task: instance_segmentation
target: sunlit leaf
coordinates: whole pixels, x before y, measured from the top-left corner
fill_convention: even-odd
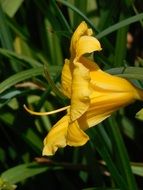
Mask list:
[[[13,17],[23,2],[23,0],[11,0],[13,1],[9,0],[1,0],[0,3],[4,11],[11,17]]]
[[[3,179],[13,184],[17,183],[25,179],[44,172],[49,168],[45,166],[41,166],[33,162],[33,163],[26,164],[22,164],[15,167],[9,169],[2,173],[1,176]]]

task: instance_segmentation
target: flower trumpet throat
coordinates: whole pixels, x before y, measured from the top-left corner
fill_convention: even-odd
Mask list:
[[[117,76],[113,76],[101,70],[97,64],[84,56],[85,54],[94,52],[95,51],[99,51],[102,49],[100,43],[96,38],[92,36],[92,30],[88,28],[87,24],[84,22],[82,22],[75,31],[71,39],[70,52],[71,56],[70,59],[66,59],[63,67],[61,80],[62,90],[65,95],[70,99],[70,107],[65,107],[67,110],[67,114],[60,119],[51,129],[46,137],[45,136],[44,142],[43,155],[54,155],[58,148],[64,147],[68,145],[71,146],[81,146],[85,144],[89,139],[88,135],[84,131],[94,126],[101,122],[110,116],[114,112],[120,108],[128,105],[136,100],[143,100],[143,91],[135,86],[125,79]],[[32,114],[36,113],[26,108],[26,110]],[[38,115],[43,115],[39,113]]]

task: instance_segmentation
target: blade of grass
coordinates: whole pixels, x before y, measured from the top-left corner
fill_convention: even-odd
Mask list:
[[[117,3],[116,1],[112,1],[111,3],[107,5],[106,3],[104,8],[100,8],[102,7],[98,6],[97,10],[100,11],[100,17],[98,26],[100,30],[101,31],[110,26],[112,22],[113,23],[114,22],[113,19],[113,15],[116,15],[117,13],[116,6],[117,8]]]
[[[51,59],[49,59],[50,64],[55,65],[62,65],[64,61],[63,60],[62,49],[60,43],[60,37],[58,35],[58,28],[53,28],[53,27],[49,21],[47,20],[49,19],[45,19],[45,31],[48,43],[48,46],[46,50],[45,48],[46,53],[48,48],[49,53],[48,57]],[[41,36],[43,35],[41,32]],[[53,33],[52,31],[53,29]]]
[[[94,181],[94,184],[98,187],[103,187],[104,185],[104,179],[102,171],[100,167],[100,165],[98,159],[98,158],[93,150],[93,148],[88,142],[85,147],[85,149],[84,153],[82,157],[84,156],[84,158],[83,158],[86,162],[84,163],[86,163],[90,173],[93,174],[89,177]]]
[[[22,4],[24,0],[12,0],[14,1],[8,0],[1,0],[0,3],[4,11],[11,17],[13,17],[19,8]]]
[[[143,163],[137,163],[133,162],[132,161],[131,166],[133,173],[139,176],[142,176],[143,178]]]
[[[2,9],[0,5],[0,36],[1,42],[3,47],[10,50],[13,50],[13,46],[12,44],[13,42],[11,34],[6,22],[5,14],[4,14]]]
[[[0,49],[0,54],[14,61],[17,61],[23,63],[27,63],[33,67],[41,66],[43,65],[39,62],[29,57],[22,55],[16,53],[10,50],[5,49],[1,48]]]
[[[128,187],[128,189],[133,190],[137,190],[137,186],[131,169],[130,164],[130,163],[126,149],[121,135],[120,132],[119,127],[116,121],[115,122],[115,117],[111,117],[107,120],[110,126],[110,138],[111,136],[113,141],[116,154],[115,156],[117,161],[116,164],[117,164],[122,176],[124,177],[124,181],[125,180]]]
[[[78,7],[78,11],[79,9],[85,16],[86,14],[87,10],[86,12],[87,8],[87,0],[84,0],[84,4],[83,1],[79,0],[80,1],[75,1],[74,5],[77,9]],[[73,17],[73,26],[75,26],[79,25],[82,20],[81,16],[80,18],[78,14],[77,16],[77,14],[74,10]]]
[[[120,28],[117,32],[116,42],[115,51],[114,60],[114,64],[116,67],[121,66],[125,63],[124,62],[126,55],[127,39],[128,26],[127,26]],[[122,20],[126,18],[124,14],[122,12],[120,15],[120,20]]]
[[[92,187],[94,188],[90,187],[92,188],[85,188],[82,190],[122,190],[118,188],[100,188]]]
[[[8,25],[6,21],[6,17],[0,5],[0,38],[3,49],[4,48],[8,49],[12,51],[14,50],[13,47],[13,41],[11,31],[9,29]],[[10,65],[12,70],[16,72],[18,72],[20,68],[20,66],[15,64],[15,63],[11,61],[11,65]]]
[[[13,75],[7,79],[5,81],[1,82],[0,87],[0,93],[4,92],[4,91],[17,83],[30,78],[38,75],[42,75],[43,73],[43,67],[39,67],[37,68],[31,69],[24,71],[22,71],[18,73]]]
[[[44,71],[46,78],[50,85],[52,89],[55,93],[61,100],[65,100],[66,97],[64,95],[57,87],[54,82],[51,78],[49,72],[49,70],[46,64],[44,66]]]
[[[30,78],[33,77],[40,75],[42,75],[44,73],[43,68],[44,67],[36,67],[38,68],[34,68],[23,71],[20,72],[11,76],[7,79],[2,82],[1,81],[0,88],[0,93],[4,92],[6,90],[17,83],[21,82],[22,81]],[[57,76],[57,71],[58,73],[61,68],[62,67],[57,66],[49,66],[49,70],[51,74],[52,73],[51,77],[53,77]]]
[[[21,38],[25,41],[31,42],[30,41],[28,31],[27,31],[22,28],[20,28],[22,27],[18,25],[14,19],[12,19],[6,15],[5,14],[7,24],[11,30],[15,33]]]
[[[118,29],[133,23],[141,20],[142,18],[143,20],[143,13],[140,13],[140,14],[130,17],[124,20],[119,22],[119,23],[113,25],[107,28],[95,36],[98,38],[99,39],[100,39],[117,30],[118,30]]]
[[[64,29],[66,30],[64,31],[68,31],[70,34],[72,32],[70,27],[67,21],[61,11],[57,5],[55,0],[52,0],[51,3],[53,7],[54,8],[56,13],[59,20],[62,24]]]
[[[89,26],[92,27],[93,30],[97,33],[99,33],[100,32],[98,28],[96,27],[94,23],[89,20],[87,16],[84,15],[86,14],[84,14],[78,9],[73,5],[67,2],[68,1],[61,0],[57,0],[57,2],[61,3],[66,6],[68,7],[80,16],[81,16],[82,19],[86,21]],[[111,43],[105,38],[103,40],[104,45],[109,48],[107,49],[112,52],[113,52],[114,49]],[[97,35],[96,36],[98,39]]]
[[[66,1],[62,0],[57,0],[57,2],[61,3],[66,6],[73,10],[75,12],[79,15],[82,17],[80,18],[83,18],[96,32],[100,32],[99,31],[96,27],[88,18],[88,17],[85,16],[85,14],[83,14],[80,10],[70,3]]]
[[[107,70],[107,72],[111,74],[116,75],[130,79],[132,79],[143,80],[143,68],[141,67],[118,67],[120,68],[115,68]]]
[[[21,134],[21,135],[24,140],[25,142],[26,140],[26,142],[30,147],[31,145],[32,150],[33,148],[37,154],[41,154],[42,146],[43,148],[43,143],[42,139],[38,136],[32,128],[28,128],[26,132],[26,133]]]
[[[100,135],[96,129],[97,128],[91,128],[90,132],[89,130],[89,135],[91,132],[92,136],[91,134],[92,137],[90,142],[92,147],[95,147],[97,151],[98,151],[103,160],[106,162],[107,167],[109,170],[114,181],[117,185],[120,188],[126,190],[128,190],[128,186],[127,186],[126,182],[117,169],[113,161],[112,160],[110,155],[106,147],[105,141],[101,140],[104,138],[101,136]],[[94,144],[95,141],[96,145],[96,147]]]
[[[48,167],[46,166],[41,166],[36,163],[33,162],[33,163],[24,164],[18,165],[15,167],[9,169],[5,171],[1,174],[1,177],[5,180],[13,184],[20,182],[28,178],[44,172],[48,170]]]

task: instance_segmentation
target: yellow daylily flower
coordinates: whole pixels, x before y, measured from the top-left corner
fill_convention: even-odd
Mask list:
[[[67,110],[67,114],[60,119],[52,128],[44,140],[43,155],[54,155],[58,148],[68,146],[81,146],[85,144],[89,139],[88,135],[84,131],[96,125],[104,120],[110,116],[114,112],[120,108],[125,106],[137,100],[143,100],[143,91],[139,89],[125,79],[121,78],[122,77],[113,76],[101,70],[96,63],[85,57],[84,58],[84,54],[89,53],[96,51],[100,51],[101,47],[100,43],[97,39],[92,36],[92,30],[88,28],[87,24],[83,21],[78,27],[74,33],[71,39],[70,51],[71,55],[70,60],[66,59],[62,72],[62,76],[61,80],[63,93],[71,100],[70,106],[65,107],[55,111],[55,113],[59,111]],[[49,112],[45,113],[37,113],[30,110],[27,108],[25,109],[32,114],[45,115],[51,114]]]

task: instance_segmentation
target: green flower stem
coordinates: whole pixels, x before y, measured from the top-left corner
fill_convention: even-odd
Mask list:
[[[117,165],[120,171],[122,176],[124,176],[124,178],[128,187],[128,189],[133,190],[137,190],[137,188],[135,180],[133,174],[131,170],[130,163],[126,149],[124,145],[124,143],[120,132],[119,127],[116,121],[115,122],[115,117],[110,117],[108,121],[109,121],[110,128],[110,132],[113,139],[112,139],[114,144],[115,152],[116,150]]]
[[[120,28],[117,32],[116,44],[115,51],[115,55],[114,62],[115,66],[122,66],[124,63],[125,58],[126,54],[127,38],[128,26],[127,26]],[[124,20],[126,18],[124,14],[122,12],[120,15],[120,20]]]
[[[91,128],[90,132],[91,132],[93,140],[89,142],[93,143],[91,144],[94,149],[95,143],[94,145],[94,141],[96,143],[96,147],[95,147],[98,152],[102,158],[105,162],[109,171],[110,172],[113,179],[116,185],[123,190],[129,190],[127,185],[126,182],[123,177],[119,172],[116,166],[113,161],[109,152],[109,148],[108,150],[107,145],[105,141],[104,142],[104,138],[98,129],[98,127],[96,128]]]

